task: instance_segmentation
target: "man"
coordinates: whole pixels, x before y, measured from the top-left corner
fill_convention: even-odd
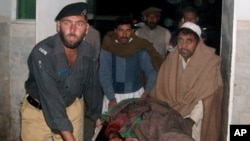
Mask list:
[[[178,24],[178,28],[182,26],[185,22],[191,22],[197,24],[198,24],[199,20],[198,12],[197,11],[194,7],[188,6],[186,7],[182,10],[182,15],[181,19]],[[178,29],[177,29],[173,31],[172,34],[170,41],[170,46],[168,47],[172,48],[176,46],[177,42],[177,33]],[[203,29],[201,35],[201,36],[204,42],[206,41],[206,33]]]
[[[183,23],[182,24],[186,22],[190,22],[195,23],[197,24],[199,20],[199,17],[196,9],[190,6],[186,7],[183,9],[182,17],[182,21]]]
[[[178,31],[178,42],[176,48],[169,55],[160,68],[155,86],[150,94],[151,97],[167,102],[170,106],[181,114],[185,118],[187,126],[190,128],[190,133],[196,141],[218,141],[219,137],[221,113],[221,108],[223,85],[219,66],[221,61],[220,57],[215,54],[215,50],[205,45],[200,37],[201,33],[201,30],[198,25],[190,22],[185,22]]]
[[[162,63],[162,59],[160,55],[156,52],[151,43],[144,39],[138,37],[134,34],[133,23],[131,18],[127,17],[119,17],[115,22],[115,26],[114,31],[108,32],[105,36],[103,42],[102,48],[100,54],[100,66],[99,70],[100,80],[103,90],[104,94],[103,108],[103,112],[107,111],[111,107],[118,103],[120,100],[131,98],[146,97],[151,90],[155,82],[157,71]],[[143,85],[142,72],[147,76],[147,83],[144,89]]]
[[[73,3],[66,6],[59,12],[55,19],[58,33],[38,43],[33,49],[28,59],[29,76],[27,81],[25,83],[26,93],[21,109],[21,138],[25,141],[38,141],[46,140],[50,137],[57,141],[80,141],[82,137],[81,136],[83,117],[83,108],[81,100],[83,95],[88,107],[88,115],[94,119],[96,119],[101,113],[101,107],[99,102],[102,102],[101,96],[102,97],[98,81],[97,69],[96,66],[97,62],[95,49],[87,44],[83,39],[88,30],[89,26],[86,15],[86,3],[81,2],[77,3]]]
[[[161,9],[154,7],[149,7],[149,8],[143,11],[142,14],[144,18],[146,24],[147,25],[140,28],[136,31],[136,35],[138,35],[138,36],[148,40],[153,43],[153,45],[157,51],[158,53],[159,52],[164,59],[167,52],[167,46],[168,46],[171,35],[168,29],[165,28],[159,25],[160,18],[161,14]]]

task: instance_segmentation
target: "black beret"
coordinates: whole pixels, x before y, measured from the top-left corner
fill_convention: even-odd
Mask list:
[[[55,21],[57,21],[63,18],[64,17],[68,16],[81,15],[86,15],[87,13],[87,4],[83,2],[76,2],[78,3],[73,3],[65,6],[58,14],[55,19]]]

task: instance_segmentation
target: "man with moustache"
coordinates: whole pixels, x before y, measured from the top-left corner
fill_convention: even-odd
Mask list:
[[[136,36],[134,33],[133,23],[131,17],[120,17],[116,19],[115,24],[114,30],[107,33],[104,38],[100,54],[100,63],[99,72],[101,85],[104,93],[103,108],[103,112],[107,111],[107,110],[115,105],[122,100],[130,98],[135,98],[146,97],[149,93],[154,85],[158,70],[163,60],[159,53],[155,50],[151,43],[145,39]],[[143,81],[143,73],[144,73],[147,79],[145,87]]]
[[[182,11],[182,13],[180,21],[178,23],[178,28],[179,28],[186,22],[190,22],[194,23],[198,25],[199,19],[198,12],[195,8],[191,6],[189,6],[185,7]],[[170,48],[174,48],[177,44],[177,33],[178,29],[177,29],[172,32],[170,40],[169,45]],[[201,29],[201,38],[204,42],[205,44],[206,42],[206,40],[207,36],[206,31]]]
[[[167,102],[170,106],[181,114],[185,118],[186,124],[189,129],[189,132],[196,141],[219,141],[221,113],[221,108],[223,89],[223,84],[220,69],[220,64],[221,58],[215,54],[215,49],[206,46],[201,38],[201,30],[199,26],[191,22],[186,22],[178,29],[177,36],[177,47],[171,52],[163,63],[159,71],[155,86],[150,94],[151,97]]]
[[[86,16],[87,12],[86,10],[87,6],[86,3],[79,2],[67,5],[59,12],[55,19],[56,23],[57,33],[38,43],[33,49],[28,59],[29,76],[26,82],[25,82],[26,94],[23,100],[21,110],[21,139],[24,141],[44,141],[51,137],[56,141],[81,141],[81,133],[83,126],[83,106],[81,100],[84,98],[88,106],[87,114],[95,120],[101,113],[101,107],[102,97],[97,72],[97,61],[95,49],[83,40],[84,36],[87,34],[89,25]]]
[[[153,45],[159,54],[164,58],[166,57],[167,49],[171,35],[170,31],[164,27],[160,25],[159,26],[159,22],[161,17],[161,12],[162,10],[156,7],[150,7],[148,8],[142,12],[143,18],[144,22],[145,20],[146,25],[140,28],[134,33],[140,37],[149,40]]]

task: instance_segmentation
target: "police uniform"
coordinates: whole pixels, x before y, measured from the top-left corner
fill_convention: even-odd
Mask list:
[[[59,134],[59,131],[72,131],[76,140],[80,140],[81,137],[83,110],[82,102],[80,102],[81,97],[83,96],[89,108],[88,109],[87,113],[92,119],[96,119],[101,113],[101,104],[97,102],[102,102],[102,97],[99,83],[97,75],[97,62],[95,49],[83,40],[77,48],[77,57],[72,67],[69,67],[60,35],[58,33],[38,43],[33,49],[28,59],[29,76],[25,83],[26,93],[21,109],[22,122],[21,135],[22,140],[28,141],[31,140],[45,140],[52,135],[54,140],[62,140]],[[71,4],[63,8],[59,13],[55,19],[57,21],[64,17],[74,15],[86,15],[86,4],[81,2]]]

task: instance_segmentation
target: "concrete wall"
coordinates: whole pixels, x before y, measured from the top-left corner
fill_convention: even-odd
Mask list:
[[[1,106],[0,115],[0,140],[9,141],[20,141],[20,114],[19,112],[22,99],[25,93],[24,87],[24,83],[27,78],[28,73],[27,64],[27,58],[31,50],[37,41],[36,38],[36,34],[39,35],[49,36],[50,33],[50,29],[39,28],[41,33],[36,32],[37,25],[35,20],[16,20],[16,0],[0,0],[0,66],[0,108]],[[61,8],[68,3],[72,2],[81,1],[79,0],[70,1],[66,0],[44,0],[36,2],[39,3],[40,15],[47,15],[47,18],[51,17],[52,19],[49,23],[41,17],[38,16],[38,23],[46,25],[42,27],[49,27],[55,29],[55,22],[53,21],[54,17]],[[53,34],[57,31],[56,30],[52,30]],[[47,10],[49,5],[51,9]]]
[[[231,123],[234,124],[250,124],[250,101],[249,103],[250,95],[249,93],[250,89],[250,61],[249,63],[250,58],[249,53],[250,55],[250,47],[249,49],[250,41],[250,14],[249,16],[250,11],[249,7],[250,1],[248,0],[240,0],[236,2],[235,9],[236,14],[235,23],[236,28],[235,35],[235,73],[231,75],[233,75],[235,80],[233,84],[234,89],[233,93],[232,102],[232,110]]]
[[[11,106],[10,110],[11,116],[11,134],[16,140],[19,136],[20,122],[19,112],[21,101],[25,93],[24,86],[24,82],[27,78],[28,74],[27,62],[27,58],[29,54],[35,43],[35,24],[36,23],[33,22],[29,23],[15,23],[11,24],[10,29],[10,100]]]
[[[232,124],[250,124],[250,102],[248,101],[250,98],[249,92],[250,88],[250,72],[249,74],[250,65],[249,61],[250,57],[249,55],[250,51],[249,47],[250,41],[249,34],[250,36],[250,11],[249,7],[250,1],[248,0],[223,0],[222,29],[222,41],[221,45],[222,67],[222,72],[225,84],[225,88],[222,115],[223,113],[223,121],[222,136],[221,141],[229,140],[229,126]]]
[[[7,138],[9,134],[10,130],[11,123],[10,122],[10,116],[11,118],[8,108],[9,110],[10,104],[10,99],[9,92],[10,94],[9,86],[10,88],[9,82],[10,84],[9,76],[10,76],[9,72],[10,68],[9,59],[9,49],[8,51],[9,39],[8,37],[9,33],[9,25],[6,23],[0,23],[0,36],[1,34],[0,41],[0,84],[0,108],[1,106],[0,115],[0,138]],[[2,36],[5,35],[7,36]]]
[[[249,63],[250,58],[249,53],[250,55],[250,46],[249,48],[250,42],[250,37],[249,39],[250,31],[250,21],[241,21],[237,20],[236,42],[236,48],[237,48],[236,52],[235,65],[235,71],[234,75],[235,79],[234,84],[234,93],[232,101],[233,102],[232,115],[231,123],[234,124],[250,124],[250,101],[249,103],[250,97],[250,67],[250,61]]]
[[[27,77],[28,72],[27,71],[27,62],[26,64],[27,57],[31,49],[34,45],[35,41],[35,24],[33,23],[26,24],[20,23],[11,23],[13,24],[5,23],[0,23],[0,36],[1,34],[0,43],[0,88],[1,86],[0,93],[0,105],[1,109],[0,116],[0,139],[6,139],[7,141],[12,140],[19,140],[20,119],[19,112],[20,104],[21,100],[25,93],[24,88],[24,81]]]
[[[12,17],[11,13],[13,12],[11,12],[12,2],[14,0],[0,0],[0,22],[7,21],[9,21]]]

